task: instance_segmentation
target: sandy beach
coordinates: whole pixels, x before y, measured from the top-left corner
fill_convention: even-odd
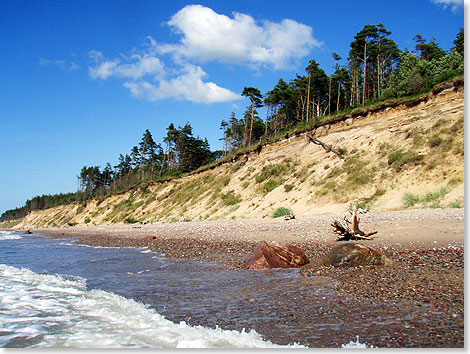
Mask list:
[[[337,237],[330,224],[335,219],[342,219],[343,215],[306,215],[292,220],[274,219],[245,219],[174,223],[101,226],[80,226],[31,230],[57,237],[77,237],[79,243],[97,246],[121,246],[146,247],[166,257],[186,258],[219,263],[229,268],[245,268],[245,262],[253,252],[258,242],[275,240],[289,242],[303,249],[311,262],[300,270],[309,280],[327,279],[333,280],[335,290],[343,297],[339,304],[329,306],[325,314],[311,313],[307,303],[301,320],[296,316],[292,321],[313,321],[315,316],[347,323],[347,317],[363,312],[363,316],[378,316],[386,318],[391,310],[395,316],[402,316],[400,323],[362,329],[362,334],[353,328],[344,330],[344,341],[356,335],[366,336],[373,343],[384,343],[391,347],[464,347],[464,209],[416,209],[385,212],[372,212],[361,215],[360,228],[366,232],[378,231],[373,240],[359,241],[378,250],[392,259],[394,265],[386,267],[375,266],[348,268],[325,267],[321,265],[321,260],[329,250],[338,244]],[[288,341],[274,324],[264,330],[280,343]],[[423,315],[420,323],[406,317],[410,311],[421,311]],[[207,319],[195,319],[194,324],[210,325]],[[316,346],[328,347],[328,342],[315,342]],[[145,236],[156,236],[152,240]],[[299,298],[290,301],[303,301]]]

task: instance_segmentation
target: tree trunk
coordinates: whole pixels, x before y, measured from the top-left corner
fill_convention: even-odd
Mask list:
[[[365,105],[366,93],[367,72],[367,42],[366,40],[364,47],[364,75],[363,94],[362,103],[363,107]]]
[[[331,92],[332,80],[332,76],[333,64],[332,64],[330,76],[329,85],[329,89],[328,106],[328,115],[332,114],[331,113],[330,107],[331,101]]]
[[[313,117],[312,121],[315,121],[315,95],[313,95],[312,102],[312,119]]]
[[[349,106],[351,106],[353,105],[354,89],[354,71],[352,67],[351,70],[351,84],[350,91]]]
[[[144,160],[145,148],[145,143],[142,148],[141,159],[140,158],[139,168],[141,168],[143,164]]]
[[[308,123],[309,119],[309,115],[310,99],[310,88],[311,76],[309,71],[308,89],[307,92],[307,113],[306,120]]]
[[[167,160],[169,160],[169,141],[167,144],[166,152],[165,152],[161,166],[160,173],[159,172],[160,176],[161,176],[164,166],[166,156],[167,158],[168,156]]]
[[[244,134],[243,141],[244,139],[244,143],[245,147],[247,145],[248,131],[248,119],[245,118],[245,123]]]
[[[229,139],[229,152],[231,152],[232,148],[232,144],[233,128],[233,122],[231,125]]]
[[[268,104],[267,107],[267,113],[265,125],[265,137],[267,137],[268,132],[268,128],[269,114],[270,104]]]
[[[380,97],[381,93],[381,74],[380,57],[380,51],[377,56],[377,89],[378,97]]]
[[[359,83],[360,77],[360,68],[359,66],[356,70],[356,100],[355,102],[357,105],[360,101],[360,81]]]
[[[301,99],[300,100],[301,95],[299,94],[297,105],[297,122],[299,122],[300,109],[301,103],[300,105]]]
[[[320,117],[320,96],[318,96],[317,111],[317,117]]]
[[[339,111],[340,101],[340,93],[341,83],[339,80],[338,85],[338,92],[337,103],[337,107],[336,111],[338,112]]]
[[[306,101],[304,96],[302,96],[302,120],[303,122],[305,120],[307,123],[305,111]]]
[[[251,100],[252,104],[251,121],[250,130],[249,139],[249,143],[248,145],[252,144],[251,143],[252,137],[253,124],[254,116],[254,102],[255,101]]]
[[[275,135],[277,135],[278,131],[278,117],[279,105],[277,105],[276,108],[276,112],[275,127]]]
[[[308,135],[309,141],[315,144],[320,146],[324,149],[329,152],[332,152],[338,156],[339,158],[344,159],[343,154],[343,152],[334,148],[331,146],[319,140],[315,137],[314,136],[315,132],[314,130],[313,134]]]

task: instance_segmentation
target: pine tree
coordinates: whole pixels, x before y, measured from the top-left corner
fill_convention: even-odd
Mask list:
[[[332,86],[333,72],[333,68],[335,65],[336,69],[335,71],[339,70],[338,69],[338,61],[342,59],[341,58],[337,53],[333,52],[332,55],[332,69],[330,75],[329,86],[328,105],[328,115],[332,114],[331,113],[331,94]],[[338,97],[338,101],[339,103],[339,99]],[[339,98],[339,93],[338,96]]]
[[[431,38],[431,42],[428,43],[420,34],[418,34],[413,38],[416,42],[415,48],[418,53],[419,60],[423,60],[430,61],[434,59],[439,59],[447,54],[443,49],[439,47],[439,45],[434,37]]]
[[[461,27],[457,35],[455,40],[453,42],[455,46],[451,49],[455,49],[461,56],[464,56],[464,29],[465,28]]]
[[[139,143],[140,159],[139,168],[142,168],[150,158],[151,155],[155,153],[155,150],[157,146],[149,130],[147,129],[146,129],[143,135],[141,142]]]
[[[252,87],[245,87],[241,95],[249,98],[251,102],[251,121],[248,135],[248,123],[246,120],[245,127],[245,145],[251,145],[253,127],[254,115],[255,108],[262,107],[262,96],[260,90],[256,88]]]

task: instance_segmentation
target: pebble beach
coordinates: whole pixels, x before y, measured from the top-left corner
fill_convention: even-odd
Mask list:
[[[372,240],[357,241],[377,250],[392,259],[393,266],[369,266],[346,268],[325,267],[321,263],[322,259],[338,242],[331,223],[336,219],[342,220],[345,215],[304,215],[292,220],[274,219],[246,219],[147,224],[86,226],[32,230],[56,237],[76,237],[79,243],[95,246],[126,247],[146,247],[164,257],[189,259],[217,263],[231,269],[246,269],[245,261],[249,258],[260,241],[282,241],[291,243],[301,248],[311,261],[299,270],[306,280],[314,282],[326,279],[337,295],[337,301],[331,302],[320,312],[303,302],[301,294],[284,302],[285,310],[289,310],[294,302],[302,309],[302,313],[294,313],[287,321],[298,321],[299,335],[302,339],[302,324],[317,320],[323,323],[343,323],[344,328],[341,332],[345,342],[358,335],[384,347],[464,347],[464,209],[457,209],[421,209],[367,213],[360,216],[360,228],[366,232],[378,231]],[[289,342],[289,338],[283,337],[282,328],[274,322],[264,324],[261,333],[269,333],[270,339],[281,344]],[[348,317],[364,316],[364,326],[359,329],[347,326]],[[328,336],[324,335],[314,343],[305,343],[318,347],[329,347]],[[210,318],[193,318],[192,324],[211,326]],[[227,324],[228,328],[234,328],[235,324]],[[386,320],[393,317],[393,321]]]

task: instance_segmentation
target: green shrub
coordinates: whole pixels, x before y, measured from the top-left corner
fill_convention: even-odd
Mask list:
[[[255,182],[260,183],[268,179],[273,176],[278,176],[283,170],[283,166],[279,165],[281,164],[277,164],[270,167],[264,167],[261,174],[255,177]]]
[[[149,193],[150,195],[150,191],[147,189],[145,189],[141,191],[140,197],[142,198],[146,197]]]
[[[408,208],[409,207],[413,206],[419,202],[420,202],[420,197],[411,193],[408,192],[404,194],[403,201],[404,206]]]
[[[442,138],[439,135],[435,134],[437,135],[433,135],[429,140],[429,144],[431,148],[439,146],[443,142]]]
[[[365,202],[361,202],[357,204],[357,208],[359,209],[363,209],[370,208],[370,204]]]
[[[284,186],[285,192],[288,192],[292,190],[294,186],[291,184],[285,184]]]
[[[373,180],[374,177],[376,173],[376,169],[374,168],[361,168],[363,169],[359,169],[355,170],[347,176],[347,181],[353,184],[358,185],[363,185],[368,183]]]
[[[374,196],[379,197],[385,194],[386,193],[386,189],[382,188],[377,188],[376,192],[375,192]]]
[[[397,172],[401,171],[402,167],[408,164],[411,164],[415,165],[419,164],[423,161],[425,156],[420,154],[413,150],[409,150],[404,153],[401,149],[389,154],[388,161],[388,165],[395,169]]]
[[[329,190],[334,191],[336,190],[338,186],[336,182],[333,180],[331,180],[327,182],[324,186],[325,189]]]
[[[226,206],[234,205],[239,203],[241,201],[241,197],[239,195],[235,195],[233,191],[230,191],[225,194],[222,193],[220,196]]]
[[[445,195],[449,193],[450,189],[447,187],[441,187],[439,191],[435,192],[430,192],[426,193],[423,199],[424,202],[427,203],[433,202],[442,199]]]
[[[389,155],[388,160],[388,165],[392,165],[402,161],[403,157],[403,151],[401,150],[397,150]]]
[[[289,216],[293,214],[291,210],[287,208],[283,207],[278,207],[274,212],[272,216],[274,218],[282,217],[283,216]]]
[[[267,193],[271,192],[273,190],[278,187],[282,183],[281,179],[273,179],[266,182],[263,187],[263,190]]]
[[[223,186],[227,186],[230,182],[231,178],[231,176],[227,175],[229,176],[225,176],[221,177],[221,181],[220,182]]]
[[[447,186],[441,188],[435,192],[427,192],[424,196],[415,195],[411,193],[406,192],[403,198],[403,203],[405,207],[409,207],[413,206],[418,203],[423,203],[425,207],[438,208],[442,207],[440,201],[450,192],[450,188]]]
[[[238,204],[235,205],[230,208],[230,212],[234,212],[239,209],[240,205]]]
[[[464,181],[459,177],[455,177],[451,179],[448,183],[450,186],[454,187],[461,183],[462,182]]]
[[[145,205],[147,205],[151,203],[156,200],[156,196],[154,195],[150,196],[145,202]]]
[[[434,159],[429,161],[428,162],[425,168],[427,170],[431,170],[435,168],[438,164],[438,161]]]
[[[206,175],[203,178],[204,183],[210,183],[214,181],[215,178],[216,177],[210,174]]]
[[[86,217],[84,221],[86,225],[87,224],[91,222],[91,221],[90,217]]]
[[[464,127],[464,118],[461,118],[455,122],[450,128],[450,132],[451,134],[455,134],[459,132],[459,131],[463,131]]]
[[[125,223],[130,224],[134,224],[139,222],[139,221],[131,216],[127,217],[124,220]]]
[[[388,88],[384,90],[380,97],[381,100],[385,100],[392,99],[397,97],[397,93],[392,89],[390,88]]]

